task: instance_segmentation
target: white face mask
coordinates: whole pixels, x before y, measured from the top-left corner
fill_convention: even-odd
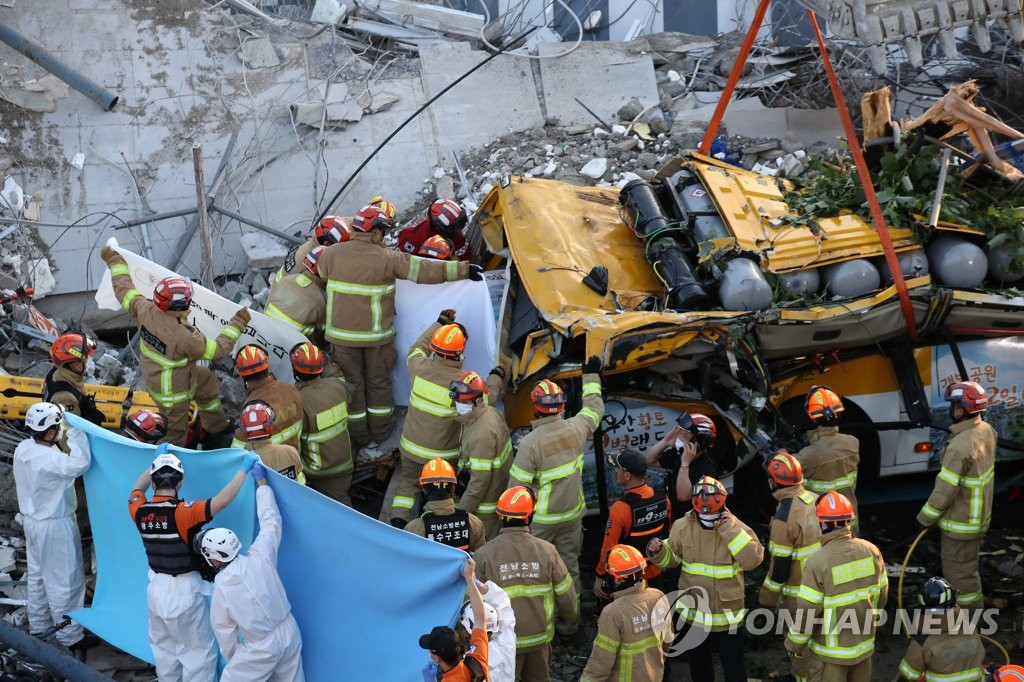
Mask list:
[[[675,448],[681,450],[683,449],[685,445],[684,441],[680,439],[676,439],[675,442]]]
[[[454,402],[454,408],[459,416],[463,416],[467,415],[472,411],[474,407],[472,403],[460,402]]]
[[[710,529],[715,527],[721,517],[721,513],[706,515],[698,514],[698,520],[701,526],[706,529]]]

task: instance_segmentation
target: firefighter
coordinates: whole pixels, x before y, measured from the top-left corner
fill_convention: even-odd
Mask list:
[[[684,412],[677,417],[675,426],[657,443],[647,449],[645,456],[648,464],[668,469],[670,474],[665,480],[667,493],[672,503],[672,517],[678,519],[690,510],[691,488],[705,475],[716,479],[719,475],[719,469],[710,452],[716,442],[717,429],[713,420],[705,414]]]
[[[448,260],[452,257],[453,247],[451,241],[439,235],[433,235],[423,242],[416,251],[416,255],[421,257],[444,261]]]
[[[468,221],[466,213],[458,203],[450,199],[437,199],[429,206],[426,217],[402,229],[398,237],[398,249],[413,255],[431,237],[437,235],[450,241],[455,257],[461,261],[470,261],[471,255],[463,230]]]
[[[611,597],[616,577],[606,570],[609,553],[614,546],[625,544],[642,551],[653,536],[667,540],[671,526],[671,515],[669,497],[662,492],[657,493],[646,482],[647,463],[643,455],[633,449],[626,449],[619,453],[608,455],[608,461],[615,471],[616,482],[624,491],[622,497],[610,507],[600,556],[596,570],[594,592],[599,600],[608,601]],[[643,578],[649,581],[659,576],[661,568],[644,561]]]
[[[129,415],[124,424],[123,434],[142,443],[155,444],[166,434],[166,421],[160,413],[148,410],[137,410]]]
[[[59,337],[51,344],[50,359],[54,366],[45,378],[42,396],[43,401],[59,405],[67,412],[78,415],[101,427],[105,419],[104,414],[97,409],[95,397],[84,392],[84,376],[88,359],[95,350],[95,345],[85,334],[69,333]]]
[[[537,488],[540,502],[533,520],[533,535],[554,544],[573,578],[574,589],[580,593],[579,561],[582,539],[582,518],[586,510],[582,483],[583,453],[586,444],[598,427],[604,411],[599,373],[601,365],[599,357],[590,357],[583,366],[582,389],[583,407],[575,417],[563,419],[567,398],[562,388],[548,378],[539,382],[530,393],[535,415],[530,430],[521,440],[510,473],[510,486],[519,483]]]
[[[349,397],[350,436],[355,445],[368,446],[367,454],[372,455],[391,432],[393,421],[393,406],[391,371],[395,361],[393,342],[396,331],[394,326],[396,278],[422,283],[439,283],[464,279],[482,280],[482,268],[467,263],[432,261],[389,250],[382,245],[384,234],[394,223],[374,206],[365,206],[357,213],[353,221],[353,240],[329,248],[317,263],[320,275],[327,283],[327,317],[326,338],[331,343],[334,358],[352,388]]]
[[[326,302],[325,283],[319,276],[317,264],[326,247],[318,246],[307,253],[303,261],[305,272],[288,275],[272,284],[265,310],[266,315],[282,320],[296,329],[319,346],[324,346],[324,330],[326,319]]]
[[[870,682],[875,635],[875,613],[884,608],[888,593],[886,569],[881,553],[873,544],[853,536],[851,527],[855,514],[852,503],[843,494],[833,491],[821,496],[816,503],[816,514],[822,533],[820,549],[805,562],[793,624],[786,636],[785,646],[792,656],[807,658],[808,679],[817,682]],[[826,622],[834,627],[823,627]]]
[[[983,420],[983,414],[987,408],[987,393],[977,382],[955,382],[946,387],[945,398],[950,403],[951,436],[941,454],[941,468],[931,495],[917,516],[917,522],[926,527],[938,524],[941,534],[942,576],[958,591],[957,602],[960,607],[971,608],[980,606],[983,600],[982,587],[978,567],[980,546],[991,520],[997,435],[993,427]]]
[[[187,279],[176,276],[164,278],[155,286],[152,302],[144,298],[134,286],[125,259],[111,247],[104,246],[100,253],[110,270],[115,293],[122,306],[136,319],[141,329],[142,372],[150,395],[160,408],[167,422],[167,434],[159,441],[185,446],[188,433],[189,402],[194,398],[197,402],[207,436],[203,444],[208,450],[228,446],[234,427],[227,419],[221,406],[218,381],[209,369],[195,363],[199,360],[214,360],[229,354],[250,320],[249,310],[241,307],[215,339],[208,339],[186,320],[192,297],[192,285]]]
[[[236,372],[244,381],[246,388],[245,402],[261,401],[269,405],[273,410],[275,422],[274,432],[271,438],[271,443],[288,445],[297,451],[300,444],[303,419],[303,409],[302,398],[299,392],[294,386],[277,380],[270,370],[269,357],[265,350],[259,346],[251,344],[240,349],[235,359]],[[241,424],[231,445],[237,447],[245,447],[246,438]]]
[[[662,569],[677,565],[681,567],[678,589],[686,594],[674,604],[680,634],[695,628],[707,634],[689,653],[690,674],[694,682],[714,682],[712,650],[717,650],[723,666],[725,682],[746,682],[746,676],[742,624],[744,617],[744,572],[757,567],[763,559],[764,549],[751,529],[734,517],[726,507],[727,492],[719,480],[704,476],[692,489],[691,502],[693,509],[673,523],[667,543],[656,537],[648,542],[646,554]],[[698,597],[695,602],[689,597]]]
[[[800,462],[790,453],[780,449],[765,464],[769,486],[779,505],[771,522],[768,552],[770,557],[767,574],[759,592],[759,605],[774,609],[780,605],[783,612],[790,614],[795,613],[797,595],[800,588],[803,567],[807,559],[820,549],[821,530],[818,524],[815,508],[817,496],[804,489]],[[791,662],[791,679],[803,682],[807,680],[806,660],[795,658]]]
[[[352,506],[349,492],[354,468],[348,432],[347,392],[344,383],[339,377],[323,377],[327,357],[312,342],[304,342],[294,347],[290,354],[295,386],[302,397],[303,413],[301,444],[302,466],[308,486],[345,505]]]
[[[805,412],[815,426],[808,434],[809,445],[800,450],[796,455],[802,466],[805,488],[818,495],[833,491],[839,492],[851,502],[856,520],[857,510],[857,501],[855,496],[858,466],[860,460],[858,439],[852,435],[840,433],[838,426],[838,415],[845,410],[842,400],[834,391],[824,386],[813,386],[808,393],[805,402]],[[856,531],[857,520],[850,527]]]
[[[239,419],[240,427],[248,442],[249,448],[257,454],[265,465],[287,477],[304,484],[305,478],[300,457],[296,449],[285,443],[274,443],[272,437],[275,430],[276,414],[272,406],[262,400],[256,399],[244,403]]]
[[[477,562],[476,577],[483,582],[490,580],[506,591],[511,598],[516,620],[516,677],[524,682],[548,682],[550,650],[556,629],[562,635],[573,636],[578,630],[578,598],[566,566],[553,545],[532,535],[530,523],[535,509],[534,492],[525,486],[517,486],[503,492],[497,504],[497,514],[502,521],[503,527],[498,537],[486,543],[474,556]]]
[[[961,629],[967,622],[957,605],[956,590],[942,577],[934,577],[926,581],[918,595],[919,613],[914,622],[916,627],[906,652],[899,666],[899,671],[906,679],[982,681],[985,652],[980,637],[971,625],[966,625],[972,632],[966,632]]]
[[[456,312],[450,308],[440,312],[437,322],[427,328],[410,348],[407,358],[408,371],[412,386],[400,443],[401,458],[398,485],[391,505],[391,524],[400,528],[407,523],[412,513],[420,470],[427,461],[438,457],[454,465],[459,457],[461,425],[456,420],[457,416],[449,386],[460,378],[467,337],[465,328],[455,322]]]
[[[435,458],[423,465],[418,479],[425,498],[425,510],[419,518],[411,521],[405,526],[405,530],[419,536],[462,550],[474,552],[485,543],[484,523],[476,516],[456,506],[454,500],[454,491],[457,479],[454,468],[447,462],[439,458]]]
[[[307,255],[318,246],[328,246],[350,240],[353,232],[349,223],[341,217],[335,216],[324,216],[313,229],[313,233],[309,239],[293,248],[287,255],[283,264],[274,277],[274,284],[283,280],[286,276],[301,274],[304,270],[304,262]]]
[[[512,448],[509,430],[503,415],[495,408],[487,403],[487,395],[493,391],[478,373],[464,372],[448,386],[457,416],[456,421],[461,425],[460,454],[461,471],[469,474],[468,483],[460,499],[460,507],[480,517],[483,522],[487,539],[493,539],[500,532],[501,524],[495,513],[497,500],[507,486],[512,459]],[[503,371],[496,367],[489,377],[500,378]]]
[[[648,562],[640,550],[631,545],[617,544],[610,549],[604,562],[606,574],[612,577],[609,589],[614,601],[602,611],[599,617],[597,634],[590,657],[582,674],[581,682],[602,682],[616,680],[635,682],[661,682],[665,667],[665,660],[662,644],[668,631],[669,605],[663,592],[647,585],[643,576]]]

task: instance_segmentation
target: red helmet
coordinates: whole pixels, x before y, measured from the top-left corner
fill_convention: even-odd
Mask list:
[[[840,397],[828,387],[822,386],[815,386],[808,392],[805,403],[805,409],[809,418],[813,420],[821,419],[834,420],[845,408]]]
[[[50,353],[51,360],[54,364],[62,367],[76,361],[85,362],[95,349],[94,343],[83,334],[71,333],[58,337],[51,346]]]
[[[451,382],[449,395],[455,402],[471,402],[489,392],[489,390],[484,379],[477,372],[467,371],[461,374],[458,380]]]
[[[434,458],[424,464],[421,470],[419,480],[420,486],[435,485],[442,486],[451,484],[454,485],[457,481],[455,471],[451,464],[440,458]]]
[[[318,262],[327,248],[326,246],[317,246],[309,251],[304,258],[304,267],[313,274],[319,277],[318,266]]]
[[[538,382],[531,392],[531,400],[536,412],[549,415],[558,414],[564,411],[567,400],[565,393],[559,385],[549,379],[545,379]]]
[[[369,202],[369,205],[376,207],[389,219],[393,221],[397,218],[397,208],[392,202],[385,200],[382,196],[378,195],[372,198]]]
[[[319,244],[325,246],[345,242],[351,239],[352,233],[352,228],[345,220],[337,216],[327,216],[318,222],[314,230],[314,234],[316,239]]]
[[[855,515],[852,504],[848,498],[840,493],[832,491],[819,497],[816,506],[816,514],[820,523],[832,523],[846,521],[852,521],[855,517]]]
[[[617,544],[610,549],[606,562],[607,570],[614,578],[624,578],[642,572],[647,565],[647,561],[643,554],[633,546],[622,544]]]
[[[138,410],[129,415],[124,426],[125,433],[136,440],[145,443],[155,443],[166,435],[166,420],[160,413],[148,410]]]
[[[256,345],[251,344],[242,348],[238,353],[235,359],[235,367],[240,377],[249,377],[264,372],[269,371],[269,357],[264,349]]]
[[[269,404],[261,400],[254,400],[244,404],[239,418],[240,426],[248,440],[268,438],[273,434],[273,423],[275,419],[275,412]]]
[[[430,350],[442,357],[453,359],[459,358],[465,350],[467,335],[464,327],[456,323],[441,326],[434,333],[429,343]]]
[[[465,226],[467,219],[465,212],[456,202],[450,199],[438,199],[432,203],[428,210],[428,215],[431,226],[436,233],[446,237],[451,238]]]
[[[969,414],[984,412],[987,408],[988,398],[986,392],[979,383],[971,381],[951,383],[945,390],[945,400],[964,409]]]
[[[165,278],[158,282],[154,289],[153,296],[153,301],[157,308],[163,311],[183,311],[189,308],[193,295],[193,288],[189,279],[178,276],[172,276]]]
[[[704,476],[692,487],[691,500],[694,511],[698,514],[715,514],[721,512],[725,507],[727,496],[727,492],[722,483],[713,477]]]
[[[796,457],[784,450],[778,450],[765,464],[765,469],[771,479],[777,486],[784,487],[792,486],[803,482],[802,466]]]
[[[352,227],[355,230],[366,233],[375,229],[382,230],[387,230],[394,226],[393,221],[389,218],[378,208],[374,206],[368,205],[360,209],[353,218]]]
[[[683,412],[676,419],[677,425],[690,432],[697,443],[703,447],[709,447],[714,444],[717,436],[717,429],[713,420],[708,416],[698,413]]]
[[[290,359],[294,374],[306,376],[319,376],[324,370],[326,366],[326,359],[322,351],[312,343],[307,341],[299,344],[294,347],[290,354]]]
[[[529,487],[519,485],[510,488],[501,494],[496,505],[496,514],[502,518],[523,519],[529,519],[534,512],[535,504],[535,495]]]
[[[439,234],[435,234],[426,239],[417,251],[416,255],[423,257],[439,260],[449,260],[453,251],[453,245],[449,240]]]

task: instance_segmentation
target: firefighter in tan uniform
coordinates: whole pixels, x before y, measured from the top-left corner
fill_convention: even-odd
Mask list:
[[[956,382],[947,387],[945,396],[950,405],[950,413],[953,423],[950,429],[951,436],[940,457],[941,467],[931,495],[917,516],[917,522],[926,527],[938,524],[941,534],[942,575],[958,592],[957,601],[960,607],[974,608],[982,605],[983,597],[978,565],[981,542],[990,524],[994,485],[994,470],[997,435],[993,427],[983,420],[982,415],[987,408],[987,393],[977,382]]]
[[[264,349],[259,346],[251,344],[240,349],[235,359],[236,372],[244,381],[246,388],[246,402],[257,400],[264,402],[273,409],[275,421],[274,432],[270,441],[276,444],[286,444],[297,451],[300,444],[303,416],[302,397],[294,386],[280,381],[270,372],[269,357]],[[240,425],[232,443],[232,447],[245,447],[245,435]]]
[[[465,328],[455,322],[455,310],[447,309],[441,312],[436,323],[428,327],[411,347],[407,356],[407,367],[412,386],[400,443],[401,460],[398,485],[391,505],[391,524],[403,528],[412,514],[420,471],[425,463],[437,457],[455,465],[459,456],[461,428],[450,392],[450,385],[460,377],[467,336]]]
[[[308,240],[296,246],[288,253],[282,266],[275,275],[273,284],[280,282],[287,276],[302,274],[305,268],[304,263],[307,255],[319,246],[328,246],[350,240],[352,233],[352,229],[349,223],[343,218],[336,216],[325,216],[314,228],[313,233]]]
[[[95,398],[84,392],[84,376],[88,359],[95,350],[95,344],[83,334],[69,333],[58,337],[51,346],[50,358],[54,366],[45,378],[42,396],[42,401],[60,405],[66,412],[78,415],[95,424],[102,427],[105,417],[97,408]]]
[[[765,464],[769,485],[778,505],[770,525],[769,564],[766,577],[759,592],[759,605],[773,609],[780,606],[784,613],[795,613],[797,597],[801,583],[803,567],[807,559],[820,549],[821,532],[815,511],[816,495],[804,489],[800,461],[782,449],[774,454]],[[799,682],[807,682],[806,659],[794,657],[791,661],[791,677]]]
[[[144,298],[134,286],[125,259],[111,247],[104,246],[100,254],[110,269],[114,291],[123,308],[133,316],[140,325],[142,370],[148,391],[167,421],[167,432],[161,441],[181,446],[186,445],[190,401],[196,399],[207,436],[203,446],[208,448],[227,447],[234,429],[225,416],[220,399],[218,381],[209,369],[196,364],[197,360],[216,360],[228,354],[250,320],[248,308],[239,309],[215,339],[208,339],[186,320],[192,297],[192,285],[187,279],[175,276],[163,279],[155,286],[152,302]]]
[[[808,433],[809,445],[795,454],[801,464],[805,481],[803,486],[811,492],[820,495],[832,491],[838,492],[850,500],[856,516],[857,510],[857,501],[855,496],[858,466],[860,461],[859,442],[854,436],[838,432],[838,416],[845,408],[840,397],[828,387],[815,386],[808,392],[805,402],[805,412],[816,427]],[[851,528],[857,529],[856,520]]]
[[[260,400],[248,401],[243,407],[239,419],[240,427],[247,439],[251,450],[257,454],[265,466],[301,483],[305,483],[301,460],[297,450],[289,445],[272,443],[272,437],[276,416],[271,406]]]
[[[615,580],[609,587],[614,602],[602,610],[592,652],[579,682],[662,682],[665,665],[663,643],[671,637],[669,616],[670,608],[664,593],[647,585],[643,577],[647,561],[641,551],[630,545],[619,544],[612,547],[607,555],[606,572]]]
[[[500,368],[494,368],[489,378],[495,379],[493,390],[476,372],[463,372],[458,379],[450,384],[450,392],[457,414],[456,421],[461,425],[460,456],[462,471],[469,474],[468,484],[460,499],[460,507],[482,518],[488,540],[497,537],[502,525],[495,512],[497,500],[507,487],[512,460],[512,448],[509,430],[502,413],[487,403],[487,395],[500,390],[503,372]]]
[[[347,427],[347,392],[341,377],[323,377],[327,361],[326,356],[311,341],[296,345],[290,354],[295,386],[302,398],[303,412],[301,443],[301,456],[307,485],[341,503],[351,506],[349,493],[354,467]]]
[[[420,283],[439,283],[464,279],[482,280],[482,268],[462,262],[444,262],[419,258],[384,248],[383,235],[394,223],[374,206],[365,206],[357,213],[352,222],[354,233],[351,241],[331,246],[319,260],[318,271],[327,284],[327,339],[332,345],[334,358],[352,388],[349,397],[350,434],[354,443],[375,448],[388,437],[393,425],[393,403],[391,371],[395,361],[393,341],[396,332],[394,324],[396,279],[405,279]]]
[[[807,656],[808,679],[817,682],[870,682],[876,625],[875,611],[884,608],[889,593],[885,563],[877,547],[863,539],[855,538],[850,527],[855,515],[851,502],[840,493],[830,492],[820,497],[816,505],[816,513],[822,532],[821,549],[805,562],[793,626],[785,638],[785,648],[794,656]],[[822,627],[826,620],[835,626],[830,628]]]
[[[578,602],[571,578],[564,563],[553,545],[532,535],[530,523],[535,508],[534,493],[526,486],[515,486],[502,494],[497,505],[497,514],[504,525],[497,538],[489,541],[475,554],[477,578],[482,582],[490,580],[503,589],[510,598],[515,616],[516,648],[515,677],[523,682],[546,682],[550,680],[549,663],[551,643],[556,631],[565,636],[575,635],[578,628]]]
[[[957,605],[957,591],[943,578],[934,577],[926,581],[918,596],[919,611],[912,623],[917,625],[899,667],[900,674],[907,679],[916,681],[920,679],[942,681],[982,682],[985,651],[975,627],[970,626]]]
[[[690,596],[679,599],[675,605],[678,634],[684,636],[696,628],[707,634],[689,653],[690,674],[694,682],[714,682],[712,651],[717,649],[724,671],[725,682],[747,682],[742,624],[746,611],[744,607],[744,572],[757,567],[763,559],[764,549],[751,529],[734,517],[726,507],[727,491],[718,480],[705,475],[693,486],[691,500],[693,508],[673,524],[667,543],[655,538],[648,543],[646,553],[659,568],[680,567],[678,589]]]
[[[454,500],[454,491],[457,479],[454,468],[443,460],[436,458],[423,465],[419,479],[419,483],[425,498],[425,510],[420,517],[411,521],[405,526],[405,530],[419,536],[465,551],[475,552],[485,543],[484,524],[476,515],[456,507]]]
[[[286,322],[319,346],[324,346],[324,330],[326,322],[326,301],[325,282],[319,277],[317,262],[327,247],[318,246],[306,254],[304,261],[305,272],[288,275],[274,283],[271,287],[264,314]]]
[[[582,483],[583,453],[586,443],[597,429],[604,412],[599,373],[600,359],[592,356],[583,366],[582,389],[583,407],[573,418],[562,419],[567,399],[563,390],[551,380],[544,379],[530,392],[535,414],[530,433],[522,437],[510,473],[510,485],[518,483],[534,487],[538,492],[537,510],[533,522],[533,534],[554,544],[573,577],[573,583],[578,595],[580,590],[579,561],[582,539],[582,518],[586,510]]]

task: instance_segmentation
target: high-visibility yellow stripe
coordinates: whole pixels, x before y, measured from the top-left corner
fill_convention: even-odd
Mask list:
[[[130,312],[131,302],[136,298],[143,295],[137,289],[132,289],[127,292],[122,300],[122,306],[124,310]]]
[[[403,434],[400,440],[400,446],[408,453],[414,456],[425,460],[429,460],[438,457],[446,460],[457,457],[461,450],[457,447],[453,449],[443,450],[432,449],[415,443],[411,441]]]
[[[858,472],[854,471],[832,480],[809,479],[805,479],[804,484],[807,489],[816,493],[822,494],[839,489],[855,486]]]
[[[315,325],[301,323],[288,315],[273,303],[268,303],[264,311],[265,314],[276,319],[283,321],[307,336],[313,333],[316,329]]]
[[[864,557],[864,558],[831,567],[831,573],[833,584],[838,585],[843,584],[874,575],[876,569],[873,557]]]

